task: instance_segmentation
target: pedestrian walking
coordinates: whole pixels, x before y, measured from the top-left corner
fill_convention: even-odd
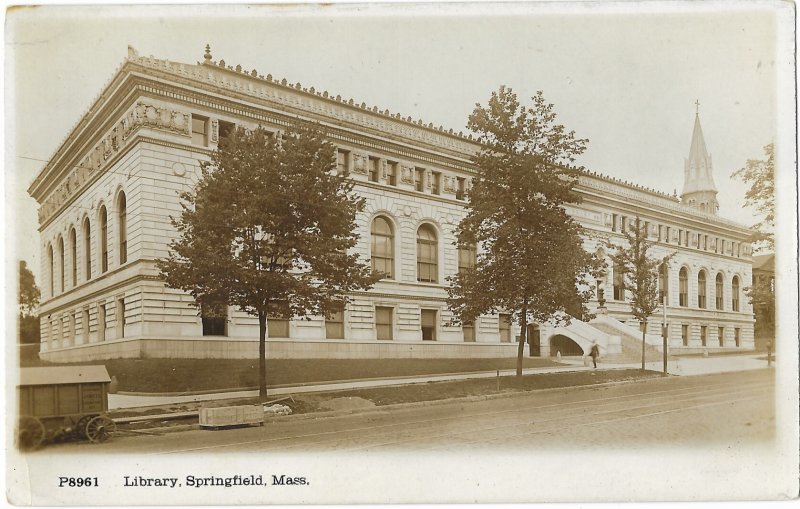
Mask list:
[[[591,348],[590,353],[593,362],[594,368],[597,368],[597,359],[599,356],[599,348],[597,344],[595,343],[594,342]]]

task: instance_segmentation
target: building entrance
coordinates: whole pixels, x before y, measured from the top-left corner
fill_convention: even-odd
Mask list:
[[[550,356],[556,356],[558,351],[563,356],[582,356],[584,352],[582,348],[574,341],[568,337],[560,334],[552,337],[550,343],[551,344],[550,351]]]

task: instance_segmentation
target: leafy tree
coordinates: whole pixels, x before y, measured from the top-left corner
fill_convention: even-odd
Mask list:
[[[745,166],[733,173],[731,177],[738,178],[751,186],[745,195],[745,206],[754,208],[763,219],[752,226],[756,231],[751,239],[756,245],[757,250],[774,251],[775,203],[774,174],[774,144],[770,143],[764,147],[765,160],[751,159],[747,161]],[[775,315],[775,300],[774,285],[768,281],[756,281],[753,285],[744,289],[746,294],[757,313],[768,330],[774,325]]]
[[[770,251],[774,250],[775,203],[774,184],[774,144],[770,143],[763,148],[766,156],[765,160],[753,159],[748,160],[745,166],[733,173],[731,177],[738,178],[751,186],[745,195],[745,206],[754,208],[758,214],[762,216],[762,220],[752,226],[757,231],[753,238],[754,242],[761,243],[763,248]]]
[[[259,319],[259,389],[261,398],[266,396],[266,337],[267,317],[291,318],[318,315],[330,316],[345,307],[348,292],[369,288],[379,277],[354,254],[347,253],[358,241],[355,214],[363,210],[365,200],[352,195],[353,181],[335,172],[334,146],[324,139],[324,134],[316,125],[298,124],[288,128],[281,139],[262,128],[249,131],[239,128],[221,140],[219,149],[213,152],[210,161],[201,165],[201,179],[193,191],[181,194],[183,210],[179,219],[172,219],[180,237],[171,243],[169,256],[157,264],[168,286],[190,292],[200,307],[213,308],[229,304]]]
[[[36,284],[34,275],[27,266],[26,261],[22,260],[19,263],[18,299],[19,308],[18,321],[18,340],[22,343],[38,343],[40,340],[40,326],[38,318],[36,314],[41,295],[40,291]]]
[[[623,245],[608,243],[608,247],[612,250],[611,257],[615,265],[623,268],[625,288],[631,297],[630,302],[632,314],[640,323],[642,334],[642,370],[645,370],[645,347],[646,325],[648,319],[660,306],[658,288],[659,266],[663,263],[667,262],[672,255],[661,259],[650,256],[648,252],[654,244],[647,239],[647,226],[637,215],[633,227],[627,228],[623,235],[627,242]]]
[[[769,333],[774,332],[775,312],[775,296],[774,289],[775,283],[774,278],[755,278],[752,286],[745,288],[745,293],[754,309],[756,313],[756,320],[759,325],[759,332],[763,331]]]
[[[583,249],[580,225],[565,212],[564,204],[578,202],[579,198],[573,190],[579,174],[567,165],[586,149],[587,140],[576,138],[574,132],[566,132],[564,126],[555,123],[553,105],[546,102],[541,91],[532,98],[533,107],[522,106],[511,89],[503,86],[491,96],[486,108],[478,104],[468,120],[468,127],[476,133],[483,148],[474,158],[476,170],[465,217],[457,228],[457,243],[481,247],[474,267],[450,278],[448,305],[460,321],[472,321],[481,314],[503,311],[510,312],[519,323],[522,333],[518,348],[517,377],[522,376],[522,363],[528,323],[553,320],[557,323],[569,323],[569,311],[587,314],[585,303],[593,293],[588,276],[599,268],[599,262]]]
[[[19,263],[19,283],[18,290],[19,314],[28,316],[33,315],[38,306],[41,297],[41,293],[35,282],[35,278],[32,272],[28,269],[26,261],[22,260]]]

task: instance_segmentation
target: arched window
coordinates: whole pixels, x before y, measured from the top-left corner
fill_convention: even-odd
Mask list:
[[[732,282],[732,311],[739,311],[739,277],[734,275]]]
[[[118,213],[117,220],[118,218],[119,242],[119,261],[120,265],[126,263],[127,259],[127,233],[126,214],[127,216],[126,207],[126,197],[124,192],[120,192],[117,205]]]
[[[625,296],[625,269],[623,265],[617,262],[614,262],[613,269],[613,299],[620,301],[624,300]]]
[[[679,305],[683,307],[688,307],[688,271],[685,267],[681,267],[679,274]]]
[[[54,256],[53,249],[52,245],[48,245],[48,253],[49,275],[49,283],[50,297],[54,296]]]
[[[108,269],[108,257],[107,212],[106,208],[103,204],[100,209],[99,215],[100,231],[101,269],[101,273],[105,273]]]
[[[702,309],[706,309],[706,274],[704,270],[701,270],[698,274],[698,288],[697,292],[698,294],[698,307]]]
[[[65,289],[65,276],[64,272],[65,266],[65,249],[63,237],[59,237],[58,242],[59,266],[60,292],[64,293]]]
[[[84,220],[83,227],[84,262],[85,264],[85,280],[88,281],[92,277],[91,270],[91,234],[90,221],[88,217]]]
[[[417,280],[421,282],[438,282],[438,245],[436,232],[431,225],[426,224],[419,227],[417,234]]]
[[[462,273],[474,268],[477,260],[477,248],[473,243],[468,245],[459,245],[458,250],[458,272]]]
[[[70,229],[69,236],[70,251],[71,267],[71,275],[72,287],[77,286],[77,240],[75,228],[74,227]]]
[[[717,310],[723,310],[723,298],[724,294],[723,285],[723,277],[722,273],[718,273],[716,277],[715,286],[715,301]]]
[[[663,304],[667,304],[668,292],[668,280],[667,265],[663,262],[659,267],[659,279],[658,283],[659,287],[659,301]]]
[[[371,228],[371,263],[373,271],[384,273],[386,278],[393,279],[393,274],[394,257],[393,252],[394,238],[392,226],[385,217],[379,216],[373,220]]]

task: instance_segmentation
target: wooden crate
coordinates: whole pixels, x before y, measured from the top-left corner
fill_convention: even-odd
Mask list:
[[[202,408],[199,414],[199,423],[201,427],[215,428],[228,426],[258,424],[262,425],[264,422],[264,411],[262,405],[244,405],[237,406]]]

